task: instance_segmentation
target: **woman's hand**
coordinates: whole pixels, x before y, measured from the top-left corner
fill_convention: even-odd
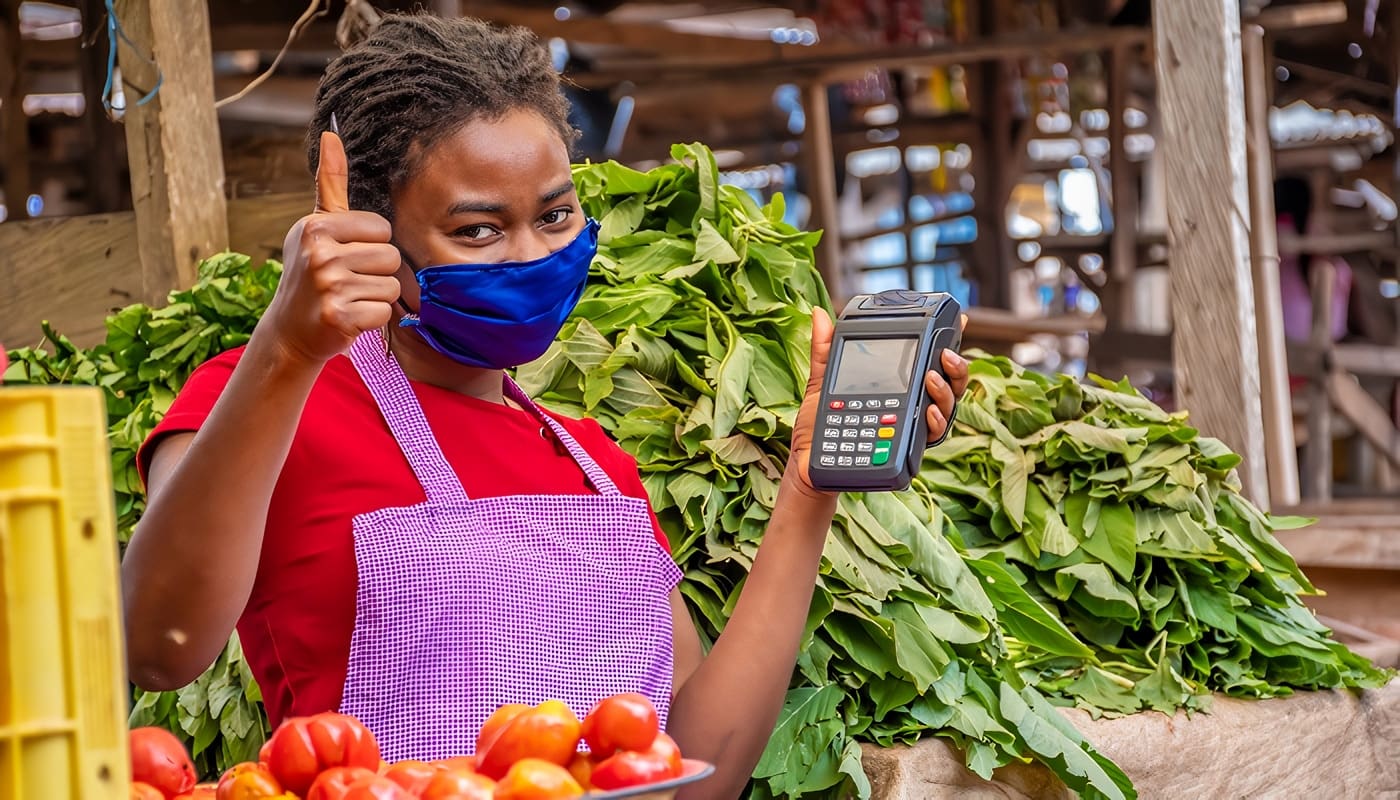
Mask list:
[[[327,360],[345,351],[360,333],[384,327],[391,319],[393,303],[400,297],[400,284],[396,275],[402,263],[400,253],[391,242],[391,224],[377,213],[349,210],[347,158],[340,138],[332,132],[322,134],[316,181],[317,199],[315,211],[298,221],[289,232],[284,245],[284,273],[272,302],[259,326],[284,352],[318,368]]]
[[[826,371],[834,326],[824,309],[816,308],[813,313],[810,377],[794,429],[787,472],[796,478],[796,488],[813,497],[829,496],[812,485],[809,473],[809,460],[814,428],[819,412],[818,405]],[[947,429],[955,404],[965,392],[968,381],[968,362],[952,350],[945,350],[942,355],[942,364],[948,380],[931,370],[925,375],[924,386],[932,401],[927,412],[929,443],[940,440]],[[967,320],[965,314],[959,322],[965,328]]]

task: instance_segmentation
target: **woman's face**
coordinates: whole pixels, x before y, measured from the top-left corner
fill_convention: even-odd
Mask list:
[[[534,112],[514,109],[498,119],[473,120],[420,156],[416,171],[394,195],[394,238],[415,268],[444,264],[531,261],[565,247],[586,225],[572,181],[568,150],[555,128]],[[402,274],[405,300],[412,309],[418,307],[418,286],[410,274]]]

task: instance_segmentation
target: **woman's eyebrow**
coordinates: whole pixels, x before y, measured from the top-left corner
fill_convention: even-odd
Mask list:
[[[541,203],[549,203],[572,191],[576,188],[571,180],[560,185],[556,188],[541,196]]]
[[[466,213],[500,213],[505,210],[505,206],[497,202],[474,200],[463,200],[455,203],[448,208],[447,212],[448,216],[453,216]]]

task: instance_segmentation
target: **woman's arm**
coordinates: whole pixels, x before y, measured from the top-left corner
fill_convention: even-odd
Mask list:
[[[166,439],[155,451],[148,482],[148,506],[123,558],[122,579],[130,680],[145,689],[176,689],[198,676],[217,657],[247,602],[255,578],[270,501],[312,386],[327,360],[345,351],[360,333],[387,325],[401,288],[395,274],[402,264],[388,221],[373,213],[348,210],[348,166],[339,138],[324,133],[318,165],[316,210],[293,226],[284,243],[285,269],[276,293],[223,392],[199,432]]]
[[[668,731],[687,756],[715,763],[716,773],[681,796],[685,798],[736,798],[744,788],[773,731],[793,673],[826,538],[836,509],[837,495],[820,492],[812,487],[806,467],[833,328],[824,311],[814,314],[811,376],[793,434],[793,445],[770,522],[732,616],[707,657],[694,665],[700,645],[691,620],[683,607],[676,613],[677,677],[688,675],[676,693],[668,721]],[[941,438],[956,401],[967,388],[967,363],[955,354],[945,353],[943,366],[949,381],[930,372],[924,386],[935,402],[928,408],[929,442]]]

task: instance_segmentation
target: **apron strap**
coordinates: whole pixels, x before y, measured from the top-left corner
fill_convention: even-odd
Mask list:
[[[560,423],[537,406],[509,375],[506,375],[504,388],[507,395],[523,407],[533,413],[546,425],[563,444],[583,471],[595,489],[602,495],[620,495],[621,493],[613,481],[592,457]]]
[[[357,371],[369,390],[430,503],[439,504],[459,502],[468,499],[459,479],[446,460],[409,382],[378,330],[362,333],[352,344],[349,355]]]

